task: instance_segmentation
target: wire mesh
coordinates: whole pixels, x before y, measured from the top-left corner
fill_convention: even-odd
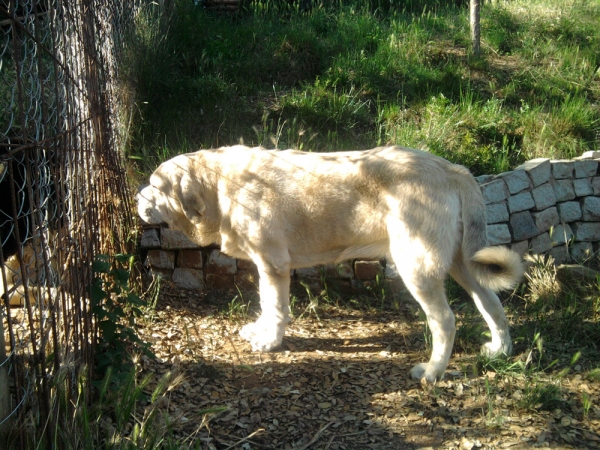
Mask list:
[[[0,242],[0,292],[2,299],[0,306],[0,429],[15,418],[31,421],[52,442],[51,388],[53,380],[61,371],[73,380],[92,363],[96,331],[91,311],[89,288],[92,278],[93,255],[128,252],[133,223],[126,179],[120,159],[119,115],[116,86],[118,62],[127,30],[131,27],[136,2],[108,2],[101,0],[0,0]],[[25,438],[21,432],[20,440],[22,449]]]

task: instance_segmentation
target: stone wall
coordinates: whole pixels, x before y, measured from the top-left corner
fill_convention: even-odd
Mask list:
[[[492,245],[507,245],[522,254],[528,251],[535,254],[552,254],[557,264],[575,261],[581,262],[591,257],[598,248],[600,237],[600,176],[598,172],[600,152],[587,152],[582,157],[571,160],[536,159],[527,162],[512,171],[493,176],[482,176],[477,178],[487,205],[488,237]]]
[[[574,160],[535,159],[525,163],[514,170],[497,175],[485,175],[477,178],[487,206],[488,236],[491,245],[506,245],[520,253],[551,254],[557,263],[586,261],[600,249],[600,175],[599,170],[600,152],[587,152]],[[254,263],[228,257],[215,247],[200,248],[180,233],[171,229],[147,228],[142,235],[141,248],[145,256],[145,265],[151,268],[152,272],[172,281],[176,286],[187,289],[229,289],[256,290],[258,278]],[[291,271],[293,280],[304,281],[311,287],[320,285],[323,279],[343,290],[386,287],[397,288],[399,281],[394,266],[383,261],[356,260]]]
[[[237,287],[245,291],[256,290],[258,283],[258,273],[255,266],[251,261],[239,260],[230,257],[221,252],[218,247],[199,247],[181,233],[170,229],[153,227],[144,229],[140,245],[144,259],[144,265],[150,268],[152,273],[172,282],[178,287],[186,289],[231,289]],[[386,261],[356,260],[316,267],[292,270],[292,280],[305,282],[311,289],[322,285],[323,278],[335,285],[336,289],[349,290],[372,288],[379,282],[395,286],[399,278],[391,265],[386,265]]]

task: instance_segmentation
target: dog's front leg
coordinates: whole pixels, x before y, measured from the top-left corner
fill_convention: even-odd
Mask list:
[[[241,329],[240,336],[250,342],[253,350],[258,351],[272,351],[281,345],[287,323],[290,321],[289,299],[290,279],[290,271],[289,264],[278,265],[277,268],[270,264],[255,260],[259,273],[259,289],[261,309],[261,315],[255,322],[248,324]]]

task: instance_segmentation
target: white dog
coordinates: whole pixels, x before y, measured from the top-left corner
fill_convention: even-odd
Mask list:
[[[469,292],[490,328],[492,340],[481,350],[491,356],[510,352],[512,347],[505,312],[494,291],[514,287],[523,273],[521,257],[504,247],[489,247],[487,243],[485,205],[478,185],[467,169],[425,152],[393,146],[361,151],[330,153],[309,153],[290,150],[282,151],[237,146],[180,155],[160,165],[138,195],[139,214],[146,222],[156,224],[166,222],[171,228],[180,230],[199,245],[220,244],[222,251],[233,257],[253,260],[260,274],[259,290],[262,313],[256,322],[247,325],[239,332],[257,351],[271,351],[280,345],[289,319],[289,295],[290,269],[356,258],[387,258],[393,260],[405,284],[426,314],[433,340],[430,362],[418,364],[410,371],[413,377],[432,383],[443,376],[451,354],[455,333],[455,320],[444,293],[444,280],[447,272]]]

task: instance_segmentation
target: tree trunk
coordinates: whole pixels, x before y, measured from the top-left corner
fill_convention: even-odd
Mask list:
[[[480,0],[470,0],[470,25],[471,31],[472,49],[473,53],[476,57],[480,57]]]

